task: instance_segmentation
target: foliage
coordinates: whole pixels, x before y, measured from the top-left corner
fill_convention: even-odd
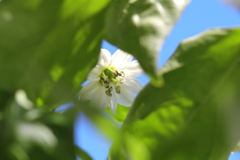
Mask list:
[[[237,95],[239,95],[240,87],[238,82],[239,76],[238,72],[240,68],[239,46],[240,40],[236,37],[240,36],[240,29],[224,30],[216,29],[207,31],[202,34],[186,40],[181,43],[173,56],[159,72],[164,77],[165,85],[161,88],[157,88],[149,84],[144,89],[138,96],[129,114],[122,127],[122,136],[120,142],[116,142],[111,151],[111,159],[123,159],[127,155],[133,159],[155,159],[155,157],[161,157],[166,160],[179,159],[177,160],[196,159],[200,159],[223,160],[228,158],[229,154],[236,144],[239,138],[239,116],[237,116],[239,109],[239,99]],[[137,150],[135,151],[131,148],[136,148],[141,145],[141,151]]]
[[[239,113],[240,77],[238,73],[240,69],[240,29],[212,29],[183,41],[162,69],[157,71],[156,62],[158,53],[165,39],[189,2],[188,0],[112,0],[53,0],[49,1],[37,0],[1,0],[0,5],[0,129],[0,151],[1,159],[8,160],[53,159],[74,160],[76,155],[87,160],[92,159],[87,153],[73,144],[73,124],[77,111],[82,111],[108,136],[113,139],[114,143],[109,153],[109,160],[124,159],[148,160],[161,158],[165,160],[226,160],[229,154],[237,145],[240,138]],[[131,108],[118,105],[117,115],[112,115],[106,110],[114,119],[123,124],[120,130],[107,118],[84,102],[79,102],[76,97],[80,89],[80,84],[85,81],[88,73],[96,64],[103,39],[132,54],[138,59],[143,69],[152,81],[140,92]],[[53,111],[59,106],[68,102],[74,102],[74,107],[62,113]]]

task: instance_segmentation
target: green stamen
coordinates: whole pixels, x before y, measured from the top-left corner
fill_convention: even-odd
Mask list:
[[[112,84],[117,85],[119,82],[122,83],[124,82],[123,76],[124,78],[124,73],[123,71],[119,72],[113,67],[105,67],[100,76],[100,82],[104,87],[109,89],[109,85]],[[111,91],[109,90],[108,89],[108,93],[106,93],[106,94],[110,95]],[[120,93],[120,86],[118,86],[118,93]]]

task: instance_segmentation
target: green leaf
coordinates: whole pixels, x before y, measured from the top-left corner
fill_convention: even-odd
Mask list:
[[[0,112],[5,110],[6,107],[9,102],[14,94],[15,93],[10,92],[12,91],[4,90],[5,89],[1,90],[0,91]]]
[[[87,20],[90,17],[102,10],[110,1],[111,0],[100,0],[102,1],[94,0],[66,0],[63,2],[61,14],[63,18],[72,17],[74,17],[78,22],[81,21]]]
[[[240,142],[239,140],[236,146],[233,151],[234,152],[240,151]]]
[[[92,160],[92,158],[83,150],[79,147],[75,145],[75,149],[76,153],[80,159],[81,158],[83,160]]]
[[[112,113],[109,107],[104,111],[109,114],[115,121],[119,123],[123,123],[123,122],[125,119],[130,109],[130,107],[126,107],[119,104],[118,104],[116,112],[116,114],[112,114]]]
[[[20,1],[2,1],[0,7],[0,34],[2,38],[0,40],[0,77],[1,75],[0,84],[0,88],[4,88],[8,90],[13,90],[15,91],[23,75],[27,73],[29,65],[31,64],[34,58],[37,47],[44,41],[47,33],[52,29],[58,18],[57,19],[58,6],[60,5],[61,1],[54,3],[47,1],[43,4],[39,3],[34,5],[26,0]]]
[[[89,71],[95,66],[100,50],[102,39],[104,18],[105,14],[104,7],[108,4],[108,0],[100,2],[96,0],[86,1],[79,0],[74,2],[82,5],[77,5],[71,1],[61,1],[57,0],[51,1],[35,1],[31,3],[27,0],[22,1],[2,1],[0,7],[0,36],[1,34],[0,45],[1,50],[0,53],[0,88],[7,90],[14,91],[20,88],[24,89],[28,94],[30,99],[39,106],[44,107],[44,105],[56,107],[63,103],[75,98],[80,89],[79,85],[84,82]],[[94,7],[90,4],[95,3],[100,6]],[[75,13],[80,10],[81,16]],[[86,10],[84,13],[83,8]]]
[[[152,79],[153,84],[157,86],[161,86],[161,79],[158,79],[156,72],[157,68],[156,64],[157,60],[157,55],[164,41],[164,40],[171,30],[173,26],[178,19],[186,5],[189,3],[189,0],[182,0],[180,1],[172,0],[114,0],[108,8],[106,21],[105,26],[105,36],[106,40],[123,50],[135,56],[139,60],[140,64],[144,70]]]
[[[0,136],[1,143],[0,150],[1,157],[5,160],[15,159],[28,160],[32,159],[37,160],[47,159],[56,160],[75,160],[75,155],[73,143],[73,125],[75,117],[76,112],[65,114],[53,113],[55,112],[46,113],[34,108],[33,103],[24,96],[22,91],[18,91],[15,95],[15,99],[12,99],[8,104],[4,112],[4,116],[0,121],[0,127],[1,131]]]
[[[117,139],[119,135],[119,131],[116,125],[108,118],[101,113],[97,107],[90,106],[88,102],[86,101],[82,102],[76,101],[74,101],[75,104],[79,110],[84,112],[84,113],[94,124],[100,130],[109,138],[112,140]]]
[[[213,29],[183,41],[179,46],[174,54],[166,64],[160,71],[160,76],[164,76],[165,84],[162,88],[157,88],[149,84],[144,88],[138,96],[121,129],[122,138],[114,142],[109,155],[109,159],[136,159],[141,160],[154,159],[175,160],[226,160],[240,138],[240,124],[239,126],[240,116],[239,98],[240,92],[240,76],[239,72],[240,68],[240,29]]]

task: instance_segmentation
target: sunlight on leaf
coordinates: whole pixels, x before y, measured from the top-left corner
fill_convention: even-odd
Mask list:
[[[19,140],[26,145],[30,145],[27,143],[34,143],[39,145],[46,149],[46,151],[49,151],[49,149],[53,149],[56,145],[58,142],[55,136],[51,130],[47,127],[43,125],[36,123],[25,123],[23,122],[19,124],[18,127],[17,131]]]
[[[106,40],[123,50],[135,56],[139,61],[142,67],[148,76],[153,79],[152,81],[154,85],[159,86],[162,84],[160,78],[159,80],[156,73],[157,67],[157,61],[158,53],[166,37],[169,33],[181,14],[184,9],[189,2],[189,0],[183,0],[179,1],[173,0],[157,0],[153,1],[149,0],[134,1],[122,0],[117,0],[110,5],[108,9],[105,30],[106,30],[105,35]]]
[[[121,129],[121,135],[129,134],[131,139],[132,137],[137,141],[141,141],[150,151],[150,159],[156,159],[161,156],[164,160],[170,160],[174,159],[181,160],[200,160],[204,159],[219,160],[226,160],[239,137],[240,133],[239,118],[240,111],[239,106],[240,85],[239,84],[240,76],[238,72],[240,69],[240,52],[239,48],[240,42],[240,29],[213,29],[191,38],[183,41],[174,54],[166,64],[158,73],[164,77],[165,85],[161,88],[156,88],[150,84],[146,86],[137,98],[130,112]],[[124,145],[128,139],[121,138],[121,140],[116,141],[113,145],[109,156],[116,160],[121,159],[129,154],[138,159],[138,153]]]

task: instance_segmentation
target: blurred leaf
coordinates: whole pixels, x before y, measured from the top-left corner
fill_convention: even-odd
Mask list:
[[[8,111],[4,114],[9,116],[1,122],[6,126],[3,131],[4,142],[0,145],[7,149],[6,154],[4,160],[12,159],[31,160],[29,159],[40,160],[45,159],[58,160],[62,159],[63,160],[67,159],[71,160],[75,160],[75,155],[73,143],[73,125],[74,119],[76,112],[63,115],[56,113],[45,113],[33,108],[27,110],[23,107],[16,101],[13,101],[8,107]],[[0,151],[1,155],[2,155],[2,150]]]
[[[233,7],[238,10],[240,10],[240,0],[220,0],[228,4],[232,7]]]
[[[138,96],[121,129],[121,139],[114,142],[109,155],[109,159],[115,160],[122,159],[135,159],[139,160],[156,159],[160,158],[166,160],[202,160],[206,159],[213,160],[227,160],[230,153],[240,138],[240,131],[239,118],[240,111],[239,102],[240,90],[240,76],[239,72],[240,68],[240,29],[213,29],[196,36],[183,41],[179,46],[175,53],[160,71],[160,75],[163,75],[166,84],[161,88],[156,88],[150,84],[145,87]]]
[[[76,114],[72,114],[61,115],[57,113],[45,113],[42,109],[43,107],[49,111],[50,107],[53,108],[64,102],[74,99],[80,88],[79,86],[85,79],[89,71],[96,63],[99,54],[103,31],[103,20],[105,13],[104,8],[108,4],[108,0],[100,2],[96,0],[86,1],[81,0],[75,1],[71,1],[55,0],[51,1],[31,0],[15,1],[17,0],[0,1],[0,33],[1,37],[0,42],[0,96],[1,100],[0,119],[1,160],[18,159],[25,160],[32,159],[36,160],[41,159],[76,159],[73,144],[73,122]],[[13,102],[13,93],[20,88],[23,89],[29,97],[30,101],[23,94]],[[93,8],[94,3],[99,5]],[[36,105],[41,108],[35,109]],[[86,10],[83,13],[82,9]],[[82,14],[75,14],[78,12]]]
[[[71,100],[79,91],[79,86],[85,79],[89,71],[95,66],[100,50],[100,46],[102,41],[103,27],[103,20],[105,13],[103,9],[108,4],[108,0],[100,2],[96,0],[86,1],[74,1],[82,5],[79,6],[71,1],[61,1],[57,0],[49,1],[40,1],[37,3],[29,3],[29,0],[17,1],[2,1],[0,7],[0,36],[1,34],[0,45],[1,50],[0,53],[0,88],[14,91],[20,88],[26,90],[31,100],[39,106],[46,105],[56,107],[60,104]],[[74,14],[78,10],[85,9],[85,12],[81,11],[81,16]],[[91,7],[94,2],[100,6],[97,7]]]
[[[7,104],[13,96],[15,94],[10,91],[6,90],[2,89],[4,90],[0,90],[0,112],[5,110],[5,108],[7,105]]]
[[[79,23],[79,21],[83,21],[97,13],[103,9],[110,1],[111,0],[100,0],[102,1],[94,0],[77,0],[79,1],[73,0],[65,0],[62,6],[62,17],[65,18],[70,17],[74,17]]]
[[[131,107],[126,107],[119,104],[118,104],[115,116],[114,113],[113,115],[109,107],[104,111],[109,114],[115,121],[119,123],[123,123],[123,122],[125,119],[127,115],[130,108]]]
[[[78,101],[74,101],[74,103],[79,110],[84,112],[84,113],[89,119],[90,120],[96,125],[99,130],[103,132],[106,136],[112,140],[117,139],[119,135],[119,131],[116,125],[108,118],[99,111],[97,107],[90,106],[88,102],[86,101],[82,102]]]
[[[57,11],[61,1],[56,2],[58,3],[53,3],[47,0],[44,5],[39,5],[34,7],[29,4],[28,6],[27,0],[19,1],[9,0],[11,1],[1,1],[0,10],[0,36],[1,34],[0,45],[1,50],[0,53],[0,72],[1,76],[0,83],[0,88],[6,88],[4,89],[14,90],[19,83],[19,81],[24,74],[27,70],[34,57],[36,48],[41,42],[45,40],[46,35],[53,27],[56,22],[57,18]],[[44,16],[46,14],[49,16]]]
[[[28,144],[28,142],[31,146],[31,143],[39,145],[41,147],[46,149],[46,151],[55,147],[57,143],[57,140],[55,136],[52,132],[51,129],[44,125],[40,123],[33,123],[25,122],[21,122],[17,125],[17,129],[18,137],[22,144]]]
[[[152,79],[153,84],[160,86],[161,84],[161,79],[157,79],[156,73],[157,65],[157,55],[167,35],[168,35],[176,21],[177,21],[183,10],[190,0],[182,0],[180,1],[172,0],[114,0],[108,8],[105,29],[106,30],[105,35],[106,40],[123,50],[129,53],[134,55],[139,61],[141,65],[144,70]]]
[[[92,160],[92,158],[84,151],[79,147],[75,145],[75,149],[76,153],[77,154],[80,159],[81,157],[81,160]]]
[[[233,152],[235,152],[240,151],[240,141],[238,141],[237,145],[234,149]]]

